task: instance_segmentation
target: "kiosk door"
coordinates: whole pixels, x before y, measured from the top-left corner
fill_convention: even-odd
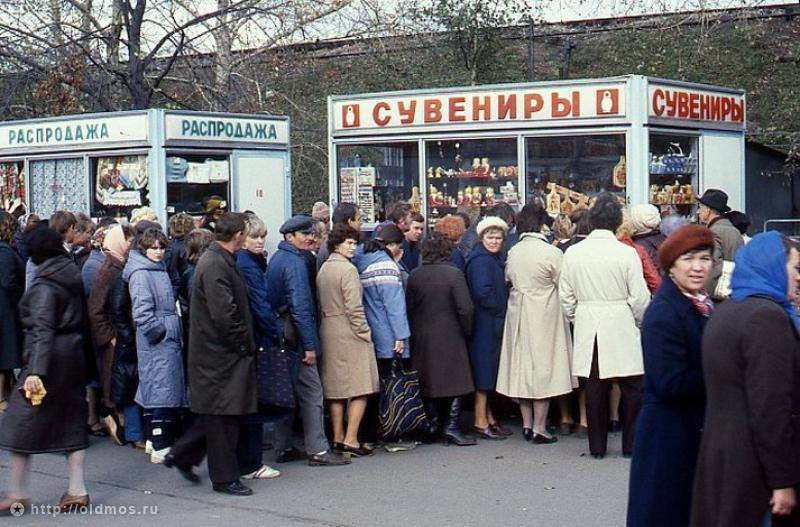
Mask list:
[[[291,214],[291,187],[289,177],[289,160],[287,152],[269,151],[234,151],[234,186],[233,193],[234,211],[253,211],[263,220],[268,230],[266,245],[268,256],[274,254],[281,239],[279,229],[282,224]]]

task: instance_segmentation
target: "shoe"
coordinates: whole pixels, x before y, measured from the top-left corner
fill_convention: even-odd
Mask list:
[[[609,424],[609,432],[613,433],[617,433],[621,431],[621,424],[619,420],[611,420]]]
[[[598,453],[596,454],[594,453],[590,455],[595,459],[602,459],[605,457],[605,453]]]
[[[478,444],[475,440],[467,437],[462,433],[459,426],[462,408],[462,398],[456,397],[451,400],[448,415],[447,421],[443,434],[445,439],[448,444],[452,443],[458,446],[470,446]]]
[[[308,457],[308,462],[310,466],[338,466],[350,464],[350,460],[343,457],[328,450],[321,453],[312,455]]]
[[[303,452],[295,448],[289,449],[276,452],[276,456],[275,459],[276,463],[286,463],[306,459],[307,455]]]
[[[414,442],[404,441],[400,441],[394,442],[384,443],[384,450],[389,453],[393,453],[409,451],[414,449],[418,445]]]
[[[104,425],[104,424],[99,421],[91,425],[87,425],[87,433],[92,436],[97,437],[108,437],[108,431]]]
[[[30,511],[30,500],[25,498],[17,499],[3,497],[0,501],[0,516],[10,516],[19,517]]]
[[[353,447],[343,443],[339,443],[340,448],[339,453],[356,457],[366,457],[374,455],[374,450],[367,448],[360,444],[358,447]]]
[[[188,465],[180,465],[176,464],[174,460],[174,456],[169,452],[164,458],[163,465],[168,468],[176,468],[182,477],[188,481],[195,484],[200,482],[200,478],[193,470],[192,466]]]
[[[376,442],[362,442],[362,446],[368,449],[372,450],[376,450],[380,445],[380,443]]]
[[[130,444],[136,449],[146,451],[147,447],[146,441],[138,440],[134,441]]]
[[[90,503],[90,498],[88,494],[85,494],[81,496],[73,496],[68,493],[64,493],[61,498],[59,503],[56,507],[56,511],[59,513],[69,513],[78,511],[79,509],[88,507]]]
[[[531,441],[534,437],[534,433],[532,429],[530,428],[523,427],[522,432],[523,438],[527,441]]]
[[[145,443],[145,449],[144,447],[145,454],[149,455],[153,453],[153,449],[152,442],[149,440],[148,439]]]
[[[249,496],[253,494],[252,489],[243,485],[239,480],[233,482],[221,484],[222,483],[214,483],[212,486],[214,491],[224,494],[235,496]]]
[[[124,432],[121,426],[117,422],[113,415],[108,415],[102,419],[103,424],[104,424],[108,431],[108,433],[111,438],[117,445],[122,446],[125,444],[124,436]]]
[[[566,436],[573,434],[572,429],[572,425],[568,423],[561,423],[559,429],[559,435]]]
[[[513,431],[498,422],[491,424],[488,426],[497,434],[504,436],[509,436],[513,435]]]
[[[435,442],[441,433],[441,424],[435,403],[430,399],[424,399],[423,403],[428,422],[428,426],[425,432],[425,439],[430,443]]]
[[[478,427],[474,425],[473,430],[479,437],[484,439],[499,440],[505,440],[506,436],[502,435],[497,432],[490,426],[483,428]]]
[[[170,451],[170,447],[158,450],[153,450],[150,456],[150,462],[154,464],[163,464],[166,457]]]
[[[558,438],[554,436],[548,437],[544,435],[540,434],[534,432],[532,440],[533,444],[550,444],[558,442]]]
[[[253,472],[241,476],[242,479],[252,480],[265,479],[273,479],[278,477],[281,475],[280,471],[266,465],[262,465],[260,468]]]

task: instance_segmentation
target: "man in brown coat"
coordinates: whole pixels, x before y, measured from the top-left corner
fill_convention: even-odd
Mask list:
[[[188,358],[188,377],[192,397],[191,408],[198,416],[194,425],[173,447],[164,464],[177,467],[183,476],[194,482],[199,480],[190,467],[198,465],[207,451],[209,474],[215,491],[232,495],[251,495],[253,490],[241,484],[236,452],[239,432],[239,416],[256,413],[256,361],[252,322],[246,285],[238,270],[234,253],[241,248],[245,240],[245,221],[240,213],[226,213],[216,221],[216,241],[199,260],[194,277],[195,283],[190,302],[190,342]]]
[[[708,227],[714,234],[715,242],[713,256],[713,266],[706,282],[706,289],[717,301],[726,298],[714,293],[723,271],[724,261],[733,262],[736,251],[742,246],[744,242],[741,234],[724,215],[732,209],[727,205],[728,195],[720,189],[707,189],[699,200],[698,218],[700,223]]]

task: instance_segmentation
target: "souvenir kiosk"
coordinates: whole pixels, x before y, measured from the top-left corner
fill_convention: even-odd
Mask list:
[[[728,193],[730,207],[744,210],[745,94],[740,90],[631,75],[610,78],[469,87],[328,97],[330,200],[359,203],[367,228],[384,219],[386,206],[395,201],[407,201],[424,214],[430,224],[458,210],[477,211],[503,200],[517,208],[536,196],[543,198],[551,215],[570,212],[603,191],[613,192],[628,204],[648,203],[691,215],[697,198],[705,188],[722,188]]]
[[[176,111],[153,109],[140,111],[77,115],[54,118],[0,122],[0,208],[10,209],[21,202],[31,211],[45,218],[59,209],[85,213],[95,218],[105,216],[126,217],[134,207],[148,206],[155,210],[163,225],[173,213],[205,214],[205,202],[213,195],[226,202],[228,210],[252,210],[264,220],[271,234],[268,247],[274,253],[279,225],[291,214],[290,195],[289,119],[285,117]]]

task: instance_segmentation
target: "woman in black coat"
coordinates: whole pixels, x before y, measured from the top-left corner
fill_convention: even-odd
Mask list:
[[[473,306],[467,284],[462,273],[450,260],[454,244],[436,232],[422,242],[422,266],[411,272],[406,293],[407,298],[406,305],[411,327],[412,365],[420,374],[422,394],[426,399],[426,410],[433,424],[431,431],[432,435],[438,435],[439,423],[437,405],[439,401],[447,403],[447,421],[442,434],[446,440],[461,446],[476,444],[461,433],[459,426],[462,404],[462,396],[474,392],[467,345],[472,328]]]
[[[711,269],[714,235],[708,228],[691,224],[676,231],[662,244],[659,254],[661,264],[668,274],[645,312],[641,329],[642,343],[645,371],[641,410],[638,418],[631,470],[627,526],[632,527],[687,527],[689,520],[692,484],[701,434],[705,403],[705,393],[702,375],[701,346],[702,333],[713,304],[703,290],[704,281]]]
[[[7,404],[8,395],[13,384],[13,369],[21,367],[22,332],[17,305],[24,293],[25,277],[25,267],[22,259],[12,245],[12,241],[17,231],[17,223],[13,216],[7,212],[0,210],[0,412],[4,411]]]
[[[707,397],[707,408],[693,493],[691,525],[697,527],[758,526],[772,513],[772,525],[778,525],[778,515],[786,523],[797,524],[796,514],[792,521],[787,518],[796,508],[796,488],[800,481],[800,436],[796,417],[800,410],[800,358],[798,354],[798,328],[800,322],[793,306],[798,282],[797,266],[800,261],[797,250],[788,244],[779,233],[772,231],[757,235],[737,252],[736,264],[731,280],[732,296],[720,305],[706,327],[702,345],[704,374]]]
[[[89,505],[89,497],[85,487],[83,472],[85,450],[88,446],[86,426],[88,411],[85,396],[88,342],[83,342],[87,320],[84,307],[82,282],[79,269],[65,253],[60,234],[48,227],[33,230],[27,239],[31,260],[38,266],[36,276],[20,303],[20,312],[25,338],[23,365],[17,388],[11,395],[8,409],[0,421],[0,448],[10,451],[11,478],[6,498],[0,504],[0,513],[8,510],[13,502],[27,503],[30,498],[24,483],[31,453],[66,453],[70,469],[69,486],[60,503],[61,510]]]

